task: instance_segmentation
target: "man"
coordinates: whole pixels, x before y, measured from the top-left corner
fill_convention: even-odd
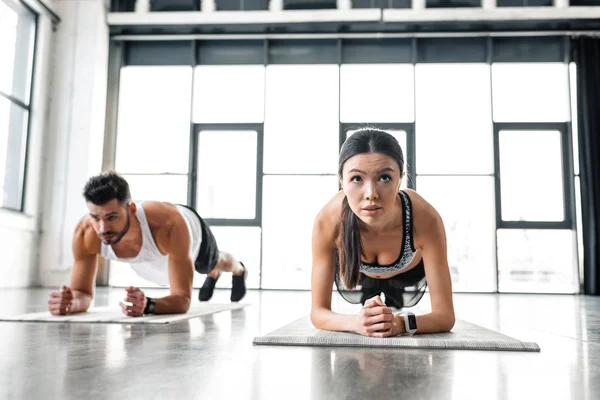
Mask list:
[[[54,316],[88,311],[92,300],[98,256],[129,263],[138,275],[157,284],[170,287],[170,295],[153,299],[145,296],[143,291],[135,287],[128,287],[121,307],[124,314],[130,316],[139,316],[146,314],[184,313],[188,311],[191,303],[194,270],[208,275],[199,294],[200,301],[208,301],[212,296],[216,282],[222,272],[232,272],[231,301],[240,301],[246,293],[245,281],[247,276],[247,269],[230,254],[219,250],[211,230],[194,210],[185,206],[156,201],[132,202],[128,182],[115,172],[108,172],[93,177],[86,183],[83,194],[90,213],[82,218],[75,229],[72,246],[74,257],[74,263],[69,286],[51,293],[48,302],[49,310]]]

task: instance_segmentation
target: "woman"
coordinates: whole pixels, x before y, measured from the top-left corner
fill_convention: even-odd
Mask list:
[[[445,332],[451,330],[455,323],[451,281],[448,264],[445,232],[442,220],[436,210],[413,190],[400,191],[400,186],[404,171],[404,156],[396,139],[386,132],[374,129],[363,129],[356,132],[346,140],[340,152],[338,173],[342,188],[323,208],[316,218],[313,233],[312,309],[311,320],[316,328],[334,331],[349,331],[372,337],[385,337],[403,334]],[[341,295],[350,302],[364,304],[357,316],[334,313],[331,309],[332,288],[334,280]],[[422,297],[427,285],[430,290],[432,312],[415,317],[412,313],[393,314],[392,308],[413,307]],[[382,292],[385,297],[385,304],[380,297]]]

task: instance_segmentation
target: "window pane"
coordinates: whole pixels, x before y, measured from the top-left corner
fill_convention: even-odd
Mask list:
[[[495,216],[494,177],[427,177],[419,176],[418,181],[418,191],[438,212],[442,217],[447,237],[448,258],[454,291],[464,291],[487,292],[496,291],[495,250]],[[461,188],[460,193],[456,193],[456,188]]]
[[[397,130],[385,129],[385,131],[393,136],[398,142],[403,152],[405,164],[405,175],[401,183],[401,188],[404,189],[408,187],[408,179],[409,177],[408,172],[410,169],[407,163],[408,156],[407,151],[407,145],[406,132],[402,130]],[[354,129],[346,131],[346,139],[358,130]]]
[[[259,123],[264,121],[264,100],[265,66],[255,65],[257,66],[200,66],[195,69],[194,84],[194,107],[193,120],[197,123]]]
[[[2,195],[0,198],[0,207],[5,207],[17,210],[21,210],[25,155],[27,139],[28,111],[2,97],[0,97],[0,191]]]
[[[342,65],[340,70],[341,76],[341,110],[340,121],[345,122],[414,122],[414,67],[410,64],[385,64],[375,65],[361,64],[359,65]]]
[[[562,63],[493,63],[492,68],[494,122],[564,122],[570,120],[569,111],[569,89],[567,65]]]
[[[339,142],[339,118],[338,105],[339,69],[337,65],[272,65],[267,67],[265,132],[264,157],[264,173],[336,173]]]
[[[498,230],[498,267],[499,291],[504,292],[538,292],[561,293],[577,293],[579,285],[576,272],[576,259],[574,249],[574,232],[570,230],[511,230]]]
[[[493,135],[491,113],[490,77],[489,66],[485,64],[417,64],[416,69],[416,146],[418,165],[417,174],[493,174]]]
[[[335,194],[338,190],[338,181],[336,176],[265,176],[263,192],[263,288],[296,289],[310,289],[310,280],[312,261],[311,241],[313,225],[317,214],[322,208]]]
[[[191,67],[170,67],[126,67],[121,70],[117,145],[116,150],[116,170],[122,173],[188,173],[191,96]]]
[[[1,0],[0,5],[0,55],[2,62],[0,62],[0,91],[6,94],[11,95],[27,104],[29,103],[29,99],[32,71],[35,34],[35,15],[18,1],[10,0]]]
[[[215,238],[220,251],[224,251],[232,254],[235,258],[243,263],[248,270],[248,276],[246,284],[247,288],[259,288],[260,270],[260,261],[261,229],[258,227],[234,227],[210,226]],[[231,274],[223,274],[221,278],[217,282],[217,288],[231,288]],[[205,279],[205,275],[196,274],[195,281],[195,285],[198,283],[197,287],[201,287]]]
[[[257,131],[201,131],[199,135],[197,198],[198,209],[203,218],[253,219],[255,216],[256,196]]]
[[[133,201],[161,201],[170,202],[176,204],[187,204],[188,175],[123,175],[129,184]]]
[[[500,171],[501,187],[502,217],[503,221],[564,221],[563,172],[562,168],[561,135],[559,131],[506,131],[499,131]]]

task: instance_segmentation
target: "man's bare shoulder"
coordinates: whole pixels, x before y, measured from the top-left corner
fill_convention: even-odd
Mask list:
[[[191,240],[186,240],[189,236],[186,222],[176,205],[168,202],[149,201],[142,204],[147,219],[157,245],[161,251],[171,254],[181,249],[186,253]]]
[[[93,226],[91,217],[89,215],[85,215],[79,221],[75,228],[73,236],[73,250],[75,255],[86,256],[100,254],[101,242]]]
[[[184,221],[182,215],[174,204],[168,202],[150,201],[146,201],[140,206],[142,206],[151,229],[166,229],[168,232],[176,224]]]
[[[154,236],[155,241],[160,250],[171,255],[188,257],[190,244],[189,233],[185,219],[178,209],[176,205],[166,202],[149,201],[143,203],[143,208],[147,219]]]

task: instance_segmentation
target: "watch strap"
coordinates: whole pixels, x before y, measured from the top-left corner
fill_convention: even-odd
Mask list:
[[[150,297],[146,297],[146,304],[143,314],[153,314],[155,310],[155,306],[156,304],[154,299]]]

